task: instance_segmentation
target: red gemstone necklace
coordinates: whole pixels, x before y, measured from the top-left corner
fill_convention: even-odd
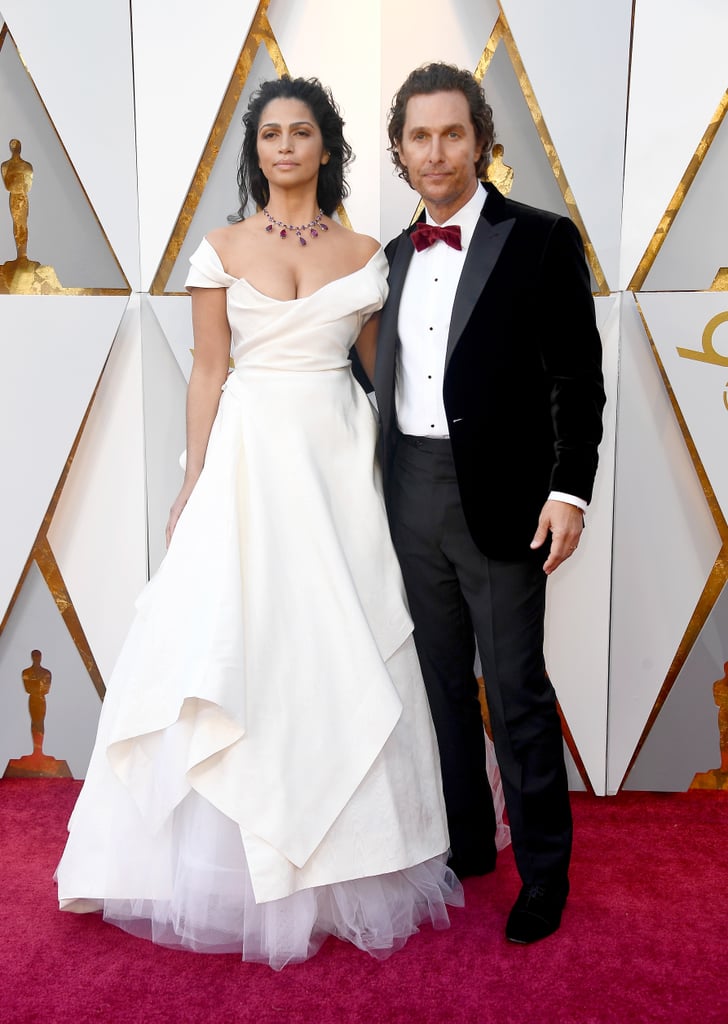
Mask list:
[[[307,240],[302,233],[307,230],[311,238],[314,239],[318,237],[319,231],[328,231],[328,227],[321,221],[324,215],[322,210],[319,209],[317,216],[307,224],[298,226],[285,223],[274,218],[269,212],[265,207],[262,211],[269,222],[265,229],[267,233],[273,233],[274,226],[279,228],[279,237],[283,239],[287,238],[289,231],[294,232],[302,246],[306,246]]]

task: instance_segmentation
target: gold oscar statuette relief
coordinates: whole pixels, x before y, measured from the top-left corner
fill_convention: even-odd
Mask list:
[[[17,257],[0,265],[0,294],[48,294],[62,292],[63,288],[53,268],[28,258],[28,227],[29,195],[33,180],[33,166],[21,156],[22,143],[17,139],[11,139],[9,145],[11,156],[0,165],[0,173],[5,187],[9,194],[9,204]]]
[[[32,650],[31,655],[32,664],[21,672],[23,685],[28,696],[28,706],[33,747],[33,753],[9,761],[2,778],[33,778],[46,777],[55,778],[72,777],[67,763],[44,753],[43,746],[45,730],[46,700],[51,687],[52,673],[41,664],[42,654],[39,650]]]
[[[513,185],[514,175],[514,169],[505,163],[503,158],[504,154],[504,147],[500,143],[493,145],[492,154],[492,158],[487,168],[486,175],[486,180],[493,184],[504,196],[509,194]]]
[[[728,661],[724,665],[724,676],[716,681],[713,685],[713,692],[715,704],[718,708],[718,721],[721,761],[720,767],[706,772],[696,774],[689,788],[693,789],[714,790],[728,790]]]

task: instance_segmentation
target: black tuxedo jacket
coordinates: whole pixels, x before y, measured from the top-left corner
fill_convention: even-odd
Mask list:
[[[590,501],[602,431],[601,415],[605,400],[601,363],[601,344],[596,324],[589,276],[580,235],[571,220],[506,199],[493,186],[487,185],[488,195],[467,254],[455,298],[448,339],[443,394],[464,515],[476,545],[489,557],[506,559],[527,557],[541,509],[551,490],[562,491]],[[396,437],[395,385],[399,301],[413,249],[409,228],[387,246],[390,292],[381,317],[374,384],[381,421],[381,452],[385,497],[389,494]]]

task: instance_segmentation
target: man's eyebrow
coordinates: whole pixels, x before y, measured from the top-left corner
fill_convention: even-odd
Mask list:
[[[413,126],[407,130],[407,134],[412,134],[423,131],[428,132],[434,131],[447,132],[456,129],[460,131],[464,130],[465,126],[459,122],[444,125],[440,127],[436,126],[418,125]]]

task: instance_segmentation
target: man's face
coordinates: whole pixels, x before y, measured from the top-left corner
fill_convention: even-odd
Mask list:
[[[406,167],[411,185],[422,197],[430,215],[436,223],[443,223],[456,213],[474,194],[478,184],[475,167],[482,152],[482,145],[476,138],[466,97],[461,91],[443,91],[429,94],[416,94],[408,99],[402,138],[397,147],[401,163]]]

